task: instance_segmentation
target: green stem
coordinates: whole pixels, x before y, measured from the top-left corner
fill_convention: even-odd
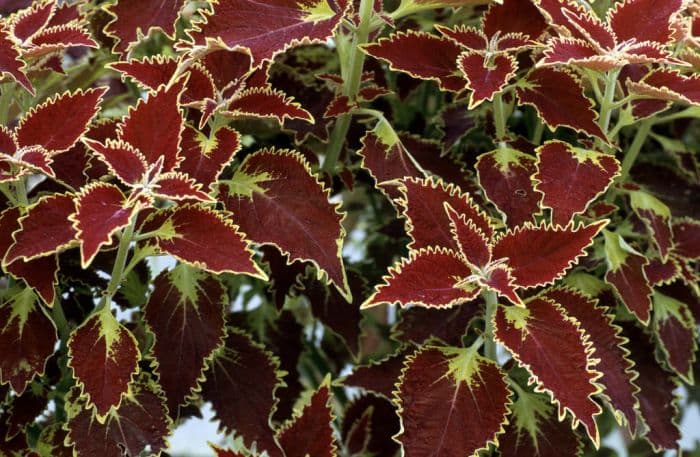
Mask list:
[[[621,69],[615,69],[608,72],[606,76],[606,82],[605,91],[602,102],[600,112],[599,123],[602,130],[607,134],[608,131],[612,113],[614,106],[614,100],[617,84],[617,80],[620,70]]]
[[[365,58],[365,54],[361,50],[359,46],[367,42],[369,37],[374,0],[361,0],[360,7],[360,23],[354,37],[347,67],[348,71],[343,94],[349,97],[350,100],[354,100],[359,90]],[[323,163],[322,169],[327,172],[332,173],[335,171],[336,165],[351,123],[352,114],[344,114],[337,121],[331,135],[326,157]]]
[[[657,117],[654,122],[656,124],[664,123],[687,117],[695,118],[700,117],[700,107],[692,106],[680,111],[665,116]]]
[[[15,87],[16,87],[14,83],[6,83],[1,85],[0,86],[0,125],[7,125],[8,123],[9,111],[13,101],[15,93]]]
[[[620,174],[618,178],[618,182],[623,182],[627,179],[628,175],[640,152],[642,147],[646,140],[651,130],[653,123],[652,119],[646,119],[641,123],[639,128],[636,133],[632,143],[625,154],[621,168]]]
[[[533,136],[532,140],[534,145],[540,145],[541,143],[544,132],[544,128],[545,126],[544,124],[538,116],[536,119],[536,124],[534,129]]]
[[[21,206],[25,207],[29,206],[25,178],[23,177],[17,180],[15,184],[16,192],[16,197],[17,201]]]
[[[495,315],[498,304],[497,303],[497,297],[495,292],[483,290],[482,295],[486,303],[485,323],[484,342],[484,356],[496,362],[497,358],[496,343],[494,339],[493,326],[493,319]]]
[[[123,279],[126,262],[131,243],[133,238],[137,219],[136,215],[132,215],[132,220],[122,233],[112,273],[106,290],[101,302],[96,309],[96,312],[102,311],[105,308],[109,308],[112,299]]]
[[[502,93],[496,93],[493,99],[494,119],[496,130],[496,138],[498,142],[503,141],[506,136],[506,119],[504,106],[503,102]]]
[[[62,345],[66,344],[70,334],[70,330],[61,302],[60,298],[56,298],[53,303],[52,308],[52,317],[55,324],[57,328]]]

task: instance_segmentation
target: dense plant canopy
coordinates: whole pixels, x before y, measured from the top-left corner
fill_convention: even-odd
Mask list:
[[[0,456],[138,456],[163,454],[173,430],[210,403],[224,444],[209,451],[219,456],[330,457],[604,456],[615,453],[600,442],[619,431],[635,457],[680,449],[682,409],[700,400],[694,384],[700,313],[700,162],[700,2],[676,0],[506,0],[489,3],[479,0],[83,0],[0,1],[0,254]]]

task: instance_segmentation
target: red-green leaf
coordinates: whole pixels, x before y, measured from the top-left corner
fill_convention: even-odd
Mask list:
[[[408,258],[389,270],[389,276],[384,277],[385,283],[377,287],[376,291],[361,307],[366,308],[382,304],[390,304],[399,303],[402,307],[410,304],[434,308],[445,308],[474,299],[479,293],[479,287],[469,285],[462,287],[458,286],[459,281],[471,274],[471,269],[464,259],[457,253],[451,250],[443,248],[429,248],[416,251],[411,251]]]
[[[30,81],[25,73],[25,64],[20,58],[20,54],[7,31],[3,27],[0,31],[0,75],[7,74],[20,84],[33,95],[34,90]]]
[[[208,190],[241,147],[239,134],[234,130],[224,127],[217,130],[211,138],[205,136],[190,126],[186,126],[183,133],[182,146],[184,159],[177,170],[185,173],[201,185],[204,191]]]
[[[5,298],[0,306],[0,352],[2,356],[0,360],[0,384],[8,383],[17,394],[21,395],[34,376],[43,374],[47,360],[53,353],[57,337],[53,322],[44,312],[38,299],[31,289],[23,289],[16,286],[4,293]]]
[[[408,247],[414,250],[435,246],[450,248],[455,251],[459,250],[457,243],[452,236],[449,217],[445,209],[445,203],[452,207],[457,214],[464,215],[476,225],[489,240],[494,233],[488,217],[473,201],[469,194],[463,192],[458,187],[435,178],[409,178],[401,181],[400,189],[403,196],[402,205],[405,209],[404,213],[407,218],[407,230],[412,239]]]
[[[327,0],[269,0],[263,3],[255,0],[221,0],[214,6],[212,14],[206,16],[206,22],[199,25],[199,30],[190,34],[197,46],[206,45],[209,40],[220,41],[230,49],[237,47],[243,47],[248,49],[252,57],[254,67],[260,66],[264,60],[272,60],[276,54],[292,47],[311,42],[324,42],[333,35],[334,31],[340,22],[347,7],[347,1],[335,1],[332,7]]]
[[[240,116],[245,117],[272,118],[281,123],[288,119],[298,119],[313,123],[315,118],[292,98],[287,96],[283,92],[267,87],[254,87],[245,90],[235,95],[234,99],[229,103],[226,110],[221,113],[226,116],[236,117]]]
[[[363,50],[370,55],[388,62],[392,70],[405,72],[415,78],[425,79],[437,81],[441,89],[449,91],[458,92],[465,88],[466,81],[458,75],[457,59],[463,50],[459,45],[450,39],[429,34],[424,32],[410,30],[406,32],[398,32],[387,38],[382,38],[378,42],[363,46]],[[409,48],[411,52],[405,52]]]
[[[250,240],[257,243],[272,244],[295,260],[307,260],[316,264],[347,298],[349,292],[341,254],[345,231],[341,224],[344,214],[338,212],[340,205],[328,202],[329,192],[311,171],[309,165],[299,153],[288,151],[262,150],[246,157],[232,178],[222,189],[226,208],[233,212],[233,218]]]
[[[245,457],[244,455],[233,451],[228,449],[223,449],[216,446],[210,443],[210,445],[216,454],[216,457]]]
[[[551,283],[562,276],[566,270],[575,264],[580,257],[585,255],[585,249],[592,244],[594,238],[607,223],[607,220],[584,225],[561,227],[553,227],[542,224],[538,225],[526,224],[508,232],[496,240],[493,247],[493,259],[508,258],[507,264],[512,271],[517,286],[527,288]]]
[[[72,244],[76,239],[76,232],[69,218],[75,210],[73,197],[67,194],[54,194],[42,198],[35,204],[29,207],[26,214],[19,219],[21,228],[12,234],[15,242],[9,249],[3,261],[4,266],[20,259],[27,261],[54,253]]]
[[[408,358],[396,393],[402,425],[402,429],[396,439],[402,443],[405,455],[420,457],[451,457],[477,454],[479,450],[488,448],[489,443],[495,443],[498,435],[502,432],[509,411],[510,391],[502,373],[496,363],[478,355],[474,349],[440,348],[424,348]]]
[[[172,0],[165,2],[158,0],[120,0],[115,4],[110,5],[107,10],[114,18],[104,29],[105,33],[115,38],[116,42],[113,48],[114,51],[121,54],[127,51],[141,38],[150,34],[156,28],[172,38],[175,32],[175,23],[178,17],[179,10],[184,6],[186,0]]]
[[[601,55],[596,48],[585,40],[568,37],[558,37],[548,41],[543,57],[538,63],[538,65],[555,65],[559,64],[570,65],[575,65],[599,71],[607,71],[621,66],[624,62],[618,58],[606,55]]]
[[[566,226],[575,214],[579,214],[585,211],[591,201],[603,193],[618,174],[620,167],[618,162],[613,156],[593,151],[571,147],[568,143],[557,141],[551,141],[538,148],[537,172],[534,177],[537,182],[535,188],[544,194],[542,204],[552,209],[552,222],[556,225]]]
[[[236,274],[245,274],[255,277],[266,277],[252,260],[252,252],[245,238],[239,231],[237,226],[225,219],[222,213],[199,205],[185,205],[161,210],[148,224],[150,230],[159,230],[155,241],[160,249],[181,260],[214,273],[230,272]],[[211,240],[217,240],[214,245]]]
[[[507,298],[512,303],[518,305],[522,305],[522,301],[516,292],[517,285],[515,283],[515,279],[510,268],[505,265],[498,265],[488,269],[484,277],[478,278],[478,282],[483,285],[483,286],[496,292],[500,295]]]
[[[144,318],[149,328],[155,336],[153,353],[158,364],[159,382],[166,396],[168,408],[173,417],[178,417],[178,407],[185,404],[186,400],[202,380],[207,362],[217,348],[223,345],[225,335],[224,318],[224,310],[226,303],[226,292],[220,281],[211,275],[184,264],[180,264],[172,270],[161,273],[154,281],[154,289],[144,310]]]
[[[630,192],[630,201],[632,208],[640,219],[643,221],[655,244],[662,259],[666,260],[673,245],[671,222],[671,211],[666,205],[651,194],[639,190]]]
[[[278,370],[278,362],[261,346],[253,342],[250,337],[236,330],[230,330],[223,351],[213,360],[206,375],[206,380],[202,386],[202,395],[205,401],[210,401],[222,428],[231,431],[242,437],[246,446],[250,447],[256,441],[258,452],[267,451],[271,457],[280,457],[282,454],[275,440],[274,433],[270,424],[270,417],[273,413],[277,402],[274,397],[275,390],[282,383]]]
[[[616,4],[608,13],[608,21],[617,38],[621,42],[629,40],[658,42],[664,44],[670,42],[674,34],[674,28],[672,24],[672,18],[683,6],[683,0],[666,0],[661,2],[656,0],[626,0]]]
[[[34,107],[22,117],[15,131],[17,142],[21,147],[40,146],[46,151],[55,152],[66,151],[76,143],[83,134],[87,132],[88,126],[97,114],[101,100],[108,88],[103,87],[98,89],[79,90],[73,93],[66,92],[48,99],[41,104]]]
[[[334,419],[331,406],[330,378],[326,378],[323,384],[312,395],[309,403],[303,409],[300,415],[296,417],[278,433],[278,441],[284,452],[286,457],[303,457],[307,456],[322,457],[333,457],[337,455],[337,449],[334,441],[332,424]]]
[[[568,420],[559,421],[553,407],[546,396],[526,391],[521,388],[517,389],[518,397],[511,407],[513,412],[506,427],[504,435],[500,437],[498,449],[502,457],[558,457],[562,456],[579,457],[583,448],[580,437],[574,432]]]
[[[620,424],[627,423],[632,434],[636,430],[637,424],[636,406],[637,402],[636,394],[639,389],[633,382],[637,375],[632,369],[633,365],[629,358],[629,351],[626,346],[627,340],[621,334],[621,329],[613,323],[613,316],[608,313],[608,309],[598,305],[597,301],[590,298],[570,288],[556,288],[545,291],[542,296],[561,305],[569,315],[578,321],[589,337],[592,344],[596,351],[594,356],[601,360],[595,368],[603,374],[599,381],[605,388],[605,394],[614,408],[615,416]]]
[[[108,140],[104,143],[87,138],[83,138],[83,142],[92,152],[99,159],[106,164],[112,174],[125,184],[130,185],[134,185],[139,183],[143,180],[148,168],[145,157],[131,145],[122,141]]]
[[[643,270],[649,262],[646,258],[632,249],[619,235],[605,231],[605,248],[608,270],[605,276],[605,281],[612,286],[618,296],[627,309],[637,317],[644,324],[648,323],[652,306],[651,296],[653,291]]]
[[[24,58],[30,58],[35,59],[60,52],[73,47],[86,47],[97,48],[98,44],[92,39],[89,32],[82,26],[75,24],[64,24],[45,28],[34,35],[31,39],[31,44],[22,53]]]
[[[73,446],[75,455],[109,457],[138,456],[147,450],[152,455],[158,455],[167,446],[166,438],[170,433],[171,424],[160,396],[152,390],[151,386],[136,385],[133,394],[124,399],[118,410],[107,416],[104,422],[99,421],[90,409],[85,409],[81,403],[69,405],[68,434],[65,441]]]
[[[483,53],[471,51],[461,54],[457,60],[458,67],[464,75],[467,82],[467,86],[472,92],[468,108],[473,109],[486,100],[491,101],[494,95],[500,92],[507,84],[511,78],[515,76],[517,69],[517,63],[514,57],[507,54],[500,54],[495,56],[489,61]]]
[[[76,212],[72,217],[74,221],[74,227],[77,233],[76,237],[80,241],[81,261],[83,268],[87,267],[103,246],[111,244],[113,236],[117,231],[128,225],[131,219],[135,214],[134,210],[128,203],[124,195],[119,188],[111,184],[98,182],[82,189],[76,200]]]
[[[112,408],[119,408],[122,398],[128,394],[132,379],[137,372],[140,354],[136,340],[129,330],[119,323],[111,313],[108,307],[105,308],[88,319],[71,334],[68,343],[69,360],[68,364],[72,369],[78,383],[87,397],[88,406],[95,405],[98,420],[103,423]]]
[[[675,371],[687,382],[692,385],[694,383],[693,376],[693,364],[696,358],[696,353],[698,346],[698,335],[696,321],[687,304],[679,301],[674,298],[655,291],[653,297],[655,331],[662,350],[665,355],[669,365]]]
[[[539,203],[541,195],[535,191],[531,177],[536,172],[535,158],[529,155],[510,148],[500,148],[490,152],[480,155],[475,166],[478,174],[478,178],[486,196],[499,210],[503,215],[509,226],[517,226],[527,222],[532,222],[534,215],[540,212]]]
[[[566,126],[599,138],[607,142],[605,134],[596,122],[597,115],[593,108],[593,102],[585,96],[580,82],[576,77],[565,71],[546,67],[536,69],[530,73],[523,84],[517,90],[517,95],[521,103],[533,106],[544,121],[551,129],[561,126]],[[560,106],[566,106],[567,110],[562,110]]]
[[[374,456],[396,456],[400,449],[398,443],[391,438],[400,431],[401,425],[394,404],[388,400],[374,395],[363,395],[353,401],[346,408],[341,432],[344,442],[348,444],[348,451],[362,455],[363,451]],[[360,428],[362,422],[366,423],[364,427]]]
[[[166,173],[174,170],[181,160],[180,151],[180,142],[181,132],[184,126],[183,116],[179,107],[180,95],[184,87],[184,81],[182,77],[178,82],[170,86],[162,86],[156,91],[150,92],[147,100],[139,99],[135,108],[130,109],[127,115],[120,124],[118,130],[119,138],[135,148],[142,154],[149,165],[155,164],[160,158],[163,162],[162,172]]]
[[[592,397],[601,391],[594,383],[601,374],[593,370],[594,361],[590,358],[591,349],[577,323],[568,317],[560,306],[549,300],[537,297],[527,302],[526,308],[499,306],[494,318],[495,336],[512,354],[517,361],[530,372],[529,384],[536,383],[536,392],[548,392],[558,406],[558,419],[563,419],[566,409],[572,413],[575,424],[581,422],[595,445],[599,445],[599,435],[595,417],[603,411]]]

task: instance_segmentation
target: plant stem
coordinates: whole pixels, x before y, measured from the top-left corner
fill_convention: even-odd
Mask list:
[[[497,354],[493,331],[493,319],[498,305],[497,302],[496,292],[483,290],[482,295],[486,303],[485,323],[484,342],[484,356],[495,361],[497,360]]]
[[[374,3],[374,0],[361,0],[360,7],[360,22],[352,42],[352,47],[349,57],[347,76],[345,83],[343,94],[349,97],[350,100],[354,100],[359,90],[365,58],[365,54],[360,50],[359,46],[367,42],[369,36]],[[339,118],[335,124],[333,131],[331,135],[326,156],[322,168],[325,172],[334,173],[336,165],[351,123],[352,118],[351,114],[346,113]]]
[[[105,308],[109,308],[112,299],[123,279],[123,275],[129,250],[134,234],[137,217],[134,214],[130,223],[124,230],[121,236],[115,261],[110,279],[106,290],[101,302],[96,309],[96,312],[102,311]]]
[[[25,177],[22,177],[17,180],[15,185],[16,191],[16,197],[17,201],[21,206],[25,207],[29,206],[28,198],[27,193]]]
[[[496,94],[495,94],[493,99],[494,119],[496,130],[496,138],[498,142],[503,141],[506,136],[506,120],[504,106],[501,92]]]
[[[646,119],[641,123],[639,128],[636,133],[632,143],[625,154],[621,168],[620,174],[618,178],[618,182],[624,182],[627,178],[630,171],[638,156],[642,146],[646,140],[651,130],[653,123],[652,119]]]
[[[620,70],[621,69],[615,69],[608,72],[605,79],[606,79],[605,91],[602,102],[600,112],[599,123],[602,130],[607,134],[608,131],[612,113],[614,106],[614,100],[617,84],[617,80]]]
[[[61,303],[60,298],[57,297],[54,301],[52,305],[52,318],[57,328],[62,345],[66,344],[70,333],[70,329]]]
[[[533,144],[538,145],[540,145],[542,140],[545,124],[537,117],[532,140]]]

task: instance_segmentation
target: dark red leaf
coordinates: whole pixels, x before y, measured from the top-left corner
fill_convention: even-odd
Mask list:
[[[561,276],[585,254],[585,249],[593,243],[593,238],[601,231],[608,221],[604,220],[586,225],[575,226],[571,224],[566,227],[552,227],[542,224],[538,226],[527,224],[510,231],[496,240],[493,247],[493,259],[508,258],[507,265],[511,269],[517,286],[522,287],[533,287],[551,283]]]
[[[672,25],[672,18],[683,6],[683,0],[626,0],[616,4],[608,13],[608,21],[617,38],[620,42],[629,40],[658,42],[664,44],[670,41],[674,33]],[[640,24],[644,24],[643,28]]]
[[[636,93],[661,100],[673,101],[688,104],[692,104],[696,105],[700,104],[700,76],[693,74],[686,76],[677,71],[664,68],[660,68],[650,72],[639,82],[627,81],[627,86],[630,92]]]
[[[506,427],[504,435],[500,437],[498,447],[501,457],[558,457],[562,456],[581,457],[583,447],[580,438],[574,431],[568,420],[558,421],[556,412],[547,397],[519,389],[518,392],[519,396],[511,408],[513,412]]]
[[[407,230],[412,239],[409,248],[416,250],[424,248],[438,246],[450,248],[455,251],[459,250],[457,243],[453,238],[450,229],[450,221],[445,208],[445,203],[452,207],[457,214],[464,215],[476,225],[489,240],[494,233],[489,218],[473,201],[470,195],[461,191],[458,187],[433,178],[408,178],[402,180],[400,189],[403,196],[404,213],[407,218]]]
[[[640,391],[637,395],[639,399],[639,409],[641,416],[648,428],[645,437],[657,452],[663,449],[678,449],[678,443],[681,438],[681,434],[678,427],[679,413],[676,404],[677,400],[674,394],[679,382],[661,367],[654,358],[655,348],[646,335],[636,328],[625,327],[625,335],[630,339],[631,357],[639,374],[635,382],[640,387]]]
[[[672,227],[673,235],[673,239],[675,243],[674,253],[689,260],[697,260],[700,256],[700,222],[690,219],[684,219],[673,223]]]
[[[234,99],[229,103],[226,110],[221,113],[226,116],[239,117],[271,118],[275,119],[281,124],[289,119],[298,119],[313,123],[315,118],[292,98],[287,96],[283,92],[267,87],[263,88],[259,87],[254,87],[242,91],[235,95]]]
[[[100,312],[95,314],[74,331],[68,341],[69,358],[68,365],[72,368],[76,379],[87,398],[88,406],[95,405],[97,416],[102,418],[106,417],[112,408],[118,408],[129,389],[133,376],[137,373],[140,354],[136,340],[129,330],[118,322],[110,312],[108,306]]]
[[[462,338],[468,331],[471,323],[482,314],[483,310],[478,300],[471,303],[447,309],[431,309],[415,306],[402,310],[398,321],[393,328],[392,338],[404,342],[409,342],[419,345],[432,338],[438,339],[448,345],[457,346],[461,344]]]
[[[344,385],[358,387],[390,399],[401,374],[403,367],[406,354],[403,350],[384,359],[372,363],[368,365],[355,367],[352,373],[346,377],[343,383]],[[427,310],[417,307],[412,309],[426,311],[425,315],[431,315],[434,313],[444,313],[444,311],[434,310]],[[448,310],[453,314],[458,310],[469,307],[459,307],[454,310]]]
[[[274,433],[270,424],[270,417],[274,411],[276,402],[274,394],[281,381],[278,370],[278,362],[258,344],[253,342],[251,338],[237,330],[231,330],[228,335],[224,349],[212,362],[206,376],[206,380],[202,386],[202,395],[205,401],[210,401],[222,428],[242,437],[245,444],[249,448],[256,441],[258,451],[266,450],[271,457],[281,457],[282,454],[275,440]]]
[[[81,26],[74,24],[64,24],[43,29],[32,37],[31,42],[31,46],[22,53],[24,58],[37,58],[46,56],[50,54],[62,51],[68,48],[84,46],[85,47],[97,48],[98,44],[92,39],[89,32]]]
[[[446,204],[446,210],[449,218],[451,231],[453,238],[456,242],[461,253],[469,263],[479,268],[485,267],[491,260],[491,252],[490,241],[471,219],[467,219],[466,215],[457,213],[449,204]]]
[[[85,187],[77,197],[76,202],[76,212],[72,217],[77,238],[80,242],[81,258],[81,263],[84,269],[89,265],[102,247],[111,244],[113,236],[116,232],[129,224],[131,220],[136,214],[133,207],[127,202],[126,198],[119,188],[111,184],[97,182]]]
[[[394,186],[384,184],[390,181],[405,177],[422,177],[424,174],[416,165],[414,160],[401,141],[391,144],[387,144],[378,136],[372,132],[368,132],[362,139],[362,148],[357,152],[362,158],[361,166],[369,171],[370,175],[374,178],[380,189],[388,192],[392,197],[399,196]]]
[[[533,106],[546,124],[552,129],[563,125],[599,138],[607,142],[606,136],[597,123],[597,114],[592,108],[594,103],[586,97],[580,82],[576,77],[565,71],[545,67],[536,69],[529,74],[522,86],[517,89],[517,95],[521,103]],[[567,106],[566,110],[559,109],[562,106]]]
[[[447,308],[474,299],[480,292],[478,287],[469,284],[463,287],[458,286],[459,281],[471,274],[471,269],[462,257],[453,251],[445,248],[428,248],[410,252],[408,258],[389,270],[389,276],[384,277],[385,282],[377,287],[375,292],[361,307],[366,308],[382,304],[417,305],[432,308]]]
[[[200,383],[208,361],[218,347],[222,346],[225,337],[224,310],[226,303],[226,292],[220,281],[211,275],[184,264],[180,264],[172,270],[162,272],[154,281],[154,288],[144,309],[144,320],[155,336],[153,353],[158,364],[159,382],[166,396],[168,409],[172,417],[178,417],[178,407],[185,404],[186,400]]]
[[[45,256],[26,262],[20,259],[15,261],[4,267],[5,271],[17,278],[23,279],[30,287],[34,288],[44,302],[51,305],[56,297],[55,287],[58,283],[57,273],[58,271],[58,262],[56,256]],[[21,213],[19,207],[13,207],[3,211],[0,215],[0,254],[5,253],[13,242],[12,233],[19,228],[19,218]]]
[[[290,259],[311,261],[327,274],[336,287],[348,298],[349,291],[341,254],[345,231],[341,224],[345,215],[338,211],[340,205],[328,202],[329,192],[311,171],[308,163],[299,153],[288,151],[262,150],[246,157],[227,186],[222,186],[223,200],[227,209],[233,213],[233,218],[250,240],[257,243],[271,244],[290,255]]]
[[[72,416],[68,421],[68,434],[65,442],[72,444],[76,455],[109,457],[138,456],[147,450],[152,454],[157,455],[167,446],[166,439],[170,432],[171,425],[165,408],[159,395],[145,386],[138,385],[135,389],[134,394],[125,398],[118,410],[109,415],[104,423],[97,420],[90,409],[85,409],[83,405],[71,405]]]
[[[41,104],[34,107],[22,117],[15,131],[17,142],[21,147],[40,146],[46,151],[55,152],[65,151],[72,147],[87,130],[90,123],[97,114],[102,97],[107,90],[106,86],[97,89],[79,90],[73,93],[66,92],[48,99]]]
[[[592,398],[602,390],[594,383],[600,376],[599,372],[594,371],[594,361],[590,358],[591,348],[587,345],[578,323],[569,319],[560,306],[549,300],[537,297],[527,302],[527,308],[499,306],[494,319],[495,329],[495,336],[512,354],[517,361],[530,372],[529,384],[536,383],[535,391],[549,393],[558,407],[558,418],[563,419],[566,409],[572,413],[575,425],[581,422],[592,441],[597,447],[600,438],[595,418],[603,410]]]
[[[429,34],[424,32],[410,30],[406,32],[398,32],[387,38],[382,38],[376,43],[365,45],[362,49],[371,56],[387,61],[392,70],[405,72],[415,78],[425,79],[437,81],[441,89],[454,92],[458,92],[465,88],[466,81],[458,75],[457,59],[463,50],[459,45],[450,39]],[[410,53],[406,53],[406,49],[411,49]]]
[[[113,50],[118,53],[123,53],[130,49],[141,37],[149,35],[156,28],[172,38],[175,32],[175,25],[180,9],[186,4],[185,0],[172,0],[165,2],[158,0],[120,0],[116,4],[110,5],[107,10],[115,18],[105,26],[104,32],[116,40]]]
[[[54,14],[56,7],[56,1],[48,1],[38,4],[33,4],[30,8],[26,8],[19,11],[11,24],[11,31],[13,36],[17,38],[20,42],[24,42],[37,32],[47,25],[48,22]]]
[[[507,84],[512,77],[514,77],[517,70],[517,63],[514,57],[507,54],[496,55],[489,61],[484,54],[477,52],[467,52],[460,55],[457,61],[458,67],[463,73],[467,82],[467,88],[473,91],[471,97],[468,108],[473,109],[486,100],[491,101],[494,95],[500,92]]]
[[[170,172],[168,173],[159,175],[152,193],[155,196],[172,200],[197,200],[210,203],[214,201],[207,193],[201,190],[201,184],[197,183],[190,177],[186,174],[178,172]]]
[[[698,345],[698,337],[696,321],[687,304],[655,290],[653,299],[654,307],[654,320],[656,332],[661,348],[667,359],[669,366],[679,374],[689,384],[693,385],[693,366]]]
[[[213,12],[206,17],[206,22],[199,24],[199,30],[191,34],[196,46],[205,46],[209,40],[220,41],[230,49],[237,47],[243,47],[248,49],[252,57],[254,67],[260,66],[264,60],[272,60],[275,55],[287,49],[305,43],[324,42],[331,36],[340,22],[347,7],[347,1],[336,1],[337,9],[333,9],[326,0],[308,0],[301,2],[294,0],[269,0],[263,3],[255,0],[221,0],[213,7]]]
[[[57,336],[54,324],[44,312],[38,299],[31,289],[22,289],[17,286],[5,293],[5,298],[0,306],[0,320],[3,324],[0,328],[0,351],[3,355],[0,359],[0,384],[9,384],[18,395],[22,394],[35,375],[40,375],[44,373],[47,360],[53,354]]]
[[[252,252],[244,236],[239,232],[238,227],[223,217],[223,213],[198,205],[186,205],[160,210],[148,224],[150,230],[158,230],[156,242],[160,249],[181,260],[214,273],[230,272],[236,274],[246,274],[254,277],[265,278],[264,274],[252,260]],[[218,240],[216,244],[211,243],[212,239]]]
[[[644,269],[648,263],[647,259],[635,251],[618,235],[605,231],[605,245],[608,270],[605,276],[605,281],[612,286],[618,296],[627,309],[639,319],[644,324],[648,323],[652,306],[652,289],[644,273]]]
[[[180,140],[181,132],[184,126],[183,116],[179,107],[180,95],[184,88],[184,79],[181,78],[178,82],[169,86],[160,86],[157,91],[149,93],[148,100],[140,99],[135,108],[131,108],[117,129],[119,138],[135,148],[145,157],[147,164],[154,165],[161,157],[163,161],[162,173],[166,173],[174,170],[181,160],[180,151]]]
[[[0,74],[8,74],[28,91],[33,95],[34,90],[30,81],[25,73],[25,64],[20,58],[20,54],[10,36],[3,27],[0,31]]]
[[[399,403],[402,428],[396,439],[402,443],[404,454],[419,457],[452,457],[460,455],[476,455],[478,450],[487,448],[503,430],[509,410],[510,391],[502,373],[496,363],[478,355],[474,349],[439,348],[429,348],[420,350],[408,358],[396,394],[396,399]]]
[[[545,19],[534,4],[528,0],[504,0],[503,3],[492,3],[483,18],[483,30],[487,37],[491,39],[498,34],[502,36],[511,33],[521,33],[534,40],[538,38],[544,32],[548,25]]]
[[[129,144],[122,141],[107,140],[105,144],[85,137],[83,141],[88,148],[109,168],[110,172],[125,184],[132,185],[142,182],[147,171],[148,165],[144,156],[137,150]]]
[[[399,451],[399,444],[391,438],[401,430],[401,424],[394,405],[389,400],[373,395],[363,395],[351,402],[345,411],[341,433],[344,442],[348,444],[348,450],[362,455],[363,451],[373,456],[380,457],[395,457]],[[363,430],[358,428],[359,423],[363,422],[363,417],[365,423],[370,422]]]
[[[596,351],[594,356],[600,360],[596,368],[603,374],[599,381],[605,388],[605,393],[614,409],[616,418],[620,424],[627,423],[632,434],[636,430],[637,424],[636,406],[637,402],[636,394],[639,389],[633,381],[636,377],[626,344],[627,340],[621,334],[621,329],[613,323],[613,318],[606,307],[599,306],[598,302],[572,289],[559,287],[545,291],[542,296],[561,305],[569,315],[576,319],[589,337],[592,344]]]
[[[488,153],[480,155],[475,166],[480,184],[486,196],[499,210],[503,215],[509,226],[514,227],[533,220],[533,216],[541,211],[539,205],[541,195],[535,191],[531,177],[536,171],[535,158],[529,155],[511,148],[500,148]]]
[[[224,127],[217,130],[212,138],[204,136],[190,126],[186,126],[183,132],[182,145],[184,159],[178,169],[186,174],[202,185],[202,190],[208,190],[241,147],[239,134],[234,130]]]
[[[337,455],[337,449],[334,441],[332,424],[334,419],[331,406],[330,378],[326,378],[323,384],[312,395],[309,403],[303,409],[300,415],[296,417],[278,433],[278,440],[284,452],[286,457],[303,457],[307,456],[322,457],[333,457]]]
[[[542,204],[552,209],[552,222],[556,225],[566,226],[574,215],[584,212],[590,203],[604,192],[619,172],[620,166],[617,160],[611,155],[572,147],[567,143],[556,141],[551,141],[538,148],[537,173],[533,176],[537,183],[535,188],[544,194]]]
[[[37,203],[28,208],[26,215],[20,217],[19,221],[21,228],[12,234],[15,242],[8,250],[3,261],[4,266],[20,259],[27,261],[54,253],[70,245],[78,238],[69,218],[75,211],[73,197],[68,194],[54,194],[39,199]]]

